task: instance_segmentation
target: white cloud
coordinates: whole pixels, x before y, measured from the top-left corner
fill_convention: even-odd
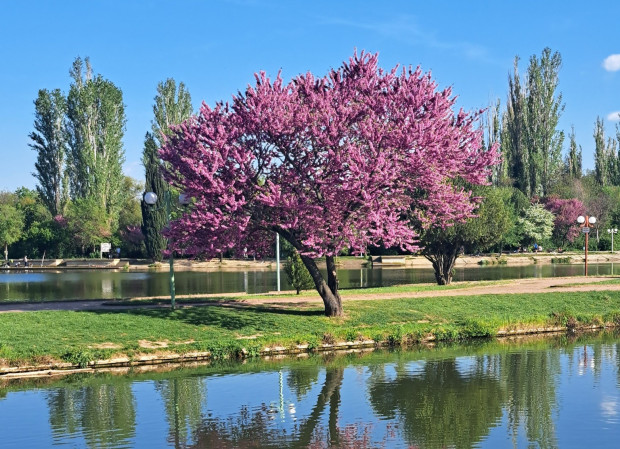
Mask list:
[[[620,70],[620,54],[613,54],[609,56],[603,61],[603,67],[608,71],[616,71]]]
[[[620,111],[615,111],[613,112],[608,114],[606,118],[607,118],[608,121],[620,121]]]

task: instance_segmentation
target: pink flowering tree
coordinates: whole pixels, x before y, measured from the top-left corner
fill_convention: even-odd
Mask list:
[[[168,233],[174,248],[187,254],[214,257],[225,250],[250,251],[260,255],[270,251],[274,233],[278,233],[298,251],[323,300],[327,317],[342,315],[342,302],[339,294],[335,257],[344,247],[361,254],[369,245],[397,246],[412,251],[417,249],[417,232],[412,222],[422,227],[439,223],[445,226],[470,216],[476,204],[469,191],[454,187],[453,179],[459,178],[471,183],[483,183],[497,158],[496,152],[481,149],[481,135],[474,125],[478,115],[452,111],[455,100],[449,89],[438,91],[429,74],[409,68],[382,71],[377,64],[377,57],[363,52],[320,79],[308,72],[285,84],[279,76],[272,81],[263,73],[256,75],[256,84],[235,96],[230,104],[203,105],[199,114],[178,126],[159,153],[167,164],[166,179],[194,199],[193,207],[179,219],[172,222]],[[320,272],[315,262],[317,257],[326,257],[327,279]]]
[[[581,215],[585,215],[585,208],[582,202],[576,198],[568,199],[562,199],[555,196],[551,196],[546,198],[542,201],[545,208],[554,214],[554,220],[553,237],[557,244],[564,246],[567,242],[572,243],[580,234],[580,229],[576,219]]]

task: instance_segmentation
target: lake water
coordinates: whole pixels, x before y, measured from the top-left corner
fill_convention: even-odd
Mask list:
[[[43,301],[66,299],[106,299],[151,296],[164,296],[169,294],[169,274],[165,271],[131,272],[100,270],[77,270],[73,271],[23,271],[0,271],[0,301],[20,301],[24,300]],[[215,270],[211,271],[180,271],[175,273],[177,294],[229,293],[234,292],[261,293],[276,290],[276,272],[272,270],[242,270],[236,271]],[[505,265],[462,267],[456,269],[454,281],[494,280],[536,277],[579,276],[583,274],[583,264],[532,264],[519,266],[509,266]],[[378,268],[339,269],[340,288],[360,288],[419,283],[434,283],[435,279],[432,268]],[[620,274],[620,264],[589,264],[589,275]],[[281,290],[292,289],[281,272]]]
[[[318,355],[299,360],[263,360],[240,363],[233,362],[157,373],[78,375],[55,380],[47,378],[0,383],[0,445],[4,448],[28,448],[51,447],[91,448],[313,448],[475,448],[533,447],[590,448],[617,447],[620,436],[620,338],[612,333],[593,336],[540,338],[515,344],[506,341],[389,352]]]

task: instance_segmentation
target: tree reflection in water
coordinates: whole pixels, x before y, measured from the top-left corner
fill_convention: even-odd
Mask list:
[[[457,368],[455,359],[434,361],[426,361],[420,373],[410,374],[406,364],[397,364],[396,369],[396,378],[392,379],[383,371],[375,374],[369,381],[369,389],[370,401],[375,411],[381,416],[388,419],[399,419],[403,422],[405,437],[409,443],[422,447],[471,447],[485,436],[489,430],[502,417],[502,406],[504,395],[500,381],[478,367],[473,371],[464,376]]]
[[[65,441],[67,435],[75,435],[82,434],[88,447],[97,448],[116,448],[124,446],[129,447],[130,440],[135,436],[136,419],[135,402],[131,389],[131,383],[126,381],[118,383],[103,384],[98,381],[92,385],[80,386],[73,387],[69,385],[62,388],[50,390],[46,395],[46,399],[49,409],[50,422],[54,440]]]
[[[295,424],[291,432],[274,426],[274,409],[264,403],[258,410],[251,411],[245,406],[234,417],[206,419],[196,432],[195,448],[214,447],[223,449],[240,448],[311,448],[315,449],[338,448],[362,449],[388,447],[387,442],[388,436],[393,436],[393,432],[386,431],[382,442],[372,438],[372,431],[376,424],[368,423],[356,423],[343,426],[339,426],[341,400],[340,395],[345,369],[341,366],[326,366],[323,384],[309,415]],[[317,382],[321,370],[317,367],[300,371],[293,370],[288,373],[287,382],[297,394],[302,396],[309,392],[311,386]]]
[[[206,381],[200,377],[187,377],[183,378],[175,378],[155,382],[155,388],[160,394],[163,400],[169,432],[168,441],[172,444],[174,448],[180,448],[187,447],[190,442],[190,435],[194,429],[198,428],[203,418],[202,412],[207,398],[207,390]]]
[[[376,352],[368,355],[322,356],[298,362],[271,362],[228,366],[131,377],[106,375],[71,377],[59,383],[43,378],[34,386],[46,400],[53,444],[106,448],[130,447],[137,442],[151,441],[153,446],[239,448],[306,448],[457,447],[492,446],[495,437],[513,446],[558,447],[560,441],[555,431],[559,415],[571,420],[573,410],[562,409],[562,403],[567,401],[566,389],[606,381],[611,360],[613,367],[620,365],[620,345],[612,334],[609,344],[577,340],[567,348],[565,340],[545,341],[515,348],[500,343],[440,348],[436,352],[418,351]],[[609,429],[617,422],[613,393],[602,406],[607,407],[601,415]],[[140,408],[139,419],[145,420],[137,427],[136,398],[152,405],[153,396],[161,407]],[[264,386],[278,376],[280,401],[270,402],[276,392]],[[223,372],[247,374],[237,378],[225,376]],[[132,391],[135,379],[141,379],[142,386]],[[207,403],[207,387],[212,388],[211,403]],[[7,427],[3,438],[10,440],[11,432]],[[617,369],[611,375],[614,383],[619,375]],[[15,401],[6,396],[0,403]],[[573,394],[570,404],[579,403]]]

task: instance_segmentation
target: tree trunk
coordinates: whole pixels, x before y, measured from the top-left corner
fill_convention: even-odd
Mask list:
[[[438,285],[449,285],[452,281],[454,265],[459,253],[455,250],[451,250],[444,253],[439,253],[424,255],[432,264],[436,280]]]
[[[328,282],[326,282],[322,274],[319,270],[314,260],[310,257],[301,255],[301,259],[308,270],[315,284],[317,290],[323,300],[325,311],[325,315],[329,317],[342,316],[342,302],[338,292],[338,283],[335,262],[333,256],[326,256],[328,271]]]

